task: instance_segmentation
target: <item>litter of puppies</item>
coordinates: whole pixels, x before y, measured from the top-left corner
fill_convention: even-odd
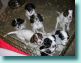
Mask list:
[[[72,8],[71,10],[69,9],[65,12],[66,11],[61,12],[57,11],[58,16],[57,17],[56,19],[57,21],[55,28],[51,34],[51,32],[49,33],[46,32],[44,28],[45,28],[44,25],[43,20],[44,22],[43,16],[41,16],[41,14],[36,11],[36,6],[32,3],[28,3],[25,5],[25,9],[24,10],[26,11],[25,14],[26,17],[30,22],[32,29],[31,31],[31,29],[27,29],[26,24],[27,23],[25,19],[20,18],[16,18],[13,20],[12,21],[11,26],[15,28],[15,31],[10,32],[3,36],[6,37],[8,35],[16,34],[15,35],[19,38],[17,39],[21,39],[19,40],[26,45],[25,47],[23,46],[25,49],[27,45],[28,46],[30,46],[32,51],[32,56],[54,56],[55,53],[59,52],[59,54],[61,53],[66,46],[67,42],[68,44],[68,40],[69,36],[68,33],[70,30],[70,24],[72,21],[73,16],[72,16],[74,11],[73,10]],[[58,27],[60,24],[60,30]]]

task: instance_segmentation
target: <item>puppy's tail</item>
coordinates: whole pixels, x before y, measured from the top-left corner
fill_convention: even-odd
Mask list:
[[[10,32],[3,36],[6,37],[8,35],[12,34],[16,34],[18,32],[17,31],[11,32]]]

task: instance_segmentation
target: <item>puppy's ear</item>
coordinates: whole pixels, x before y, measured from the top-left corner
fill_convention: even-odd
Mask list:
[[[17,25],[15,20],[12,20],[11,25],[14,27]]]
[[[29,3],[25,5],[25,10],[31,11],[29,10],[34,9],[35,9],[35,5],[33,3]]]
[[[43,16],[42,18],[41,14],[37,14],[38,17],[41,22],[43,22]]]
[[[55,32],[55,36],[56,35],[60,34],[60,30],[58,30]]]
[[[55,40],[56,42],[56,38],[55,35],[52,35],[52,36]]]
[[[20,24],[23,24],[24,22],[24,20],[20,18],[17,18],[17,22]]]
[[[31,16],[30,17],[30,22],[33,23],[34,23],[34,20],[35,16],[33,15]]]
[[[38,37],[38,38],[42,39],[43,37],[44,36],[40,33],[37,33]]]
[[[31,43],[34,43],[34,35],[33,35],[30,40]]]
[[[31,43],[35,43],[37,40],[35,39],[37,39],[35,35],[35,34],[31,37],[30,41]]]

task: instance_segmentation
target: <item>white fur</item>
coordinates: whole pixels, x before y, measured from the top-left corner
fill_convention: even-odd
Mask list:
[[[48,48],[46,48],[41,50],[41,51],[47,53],[45,51],[48,49],[52,52],[52,53],[50,54],[47,55],[52,56],[52,55],[53,52],[54,54],[55,53],[56,47],[55,48],[56,44],[55,39],[50,35],[46,37],[48,38],[53,41],[52,42],[52,43],[50,47]]]
[[[30,11],[30,12],[26,10],[26,14],[25,12],[26,17],[30,20],[30,16],[35,15],[36,15],[36,13],[34,9]]]
[[[66,32],[65,31],[61,31],[62,35],[64,36],[64,40],[62,40],[57,36],[59,35],[55,35],[56,39],[56,43],[59,45],[66,45],[68,41],[68,36]]]
[[[35,17],[34,22],[32,25],[32,28],[34,32],[41,32],[37,30],[41,29],[39,30],[42,30],[40,31],[44,33],[45,33],[43,23],[38,20],[40,19],[36,18]]]
[[[12,34],[15,34],[21,41],[22,42],[25,44],[27,44],[26,40],[29,41],[30,41],[30,40],[34,33],[30,30],[17,30],[19,31],[15,31],[7,33],[5,36]]]
[[[22,23],[19,27],[18,23],[14,28],[17,30],[21,30],[26,28],[26,21],[25,19],[24,23]],[[15,20],[16,22],[16,19]]]
[[[63,16],[63,11],[62,13],[58,12],[59,16],[57,16],[57,22],[55,28],[56,31],[59,24],[61,28],[66,31],[66,30],[69,31],[71,29],[69,27],[72,20],[72,15],[73,11],[72,10],[68,10],[69,13],[67,17]],[[67,28],[65,26],[66,24]],[[71,18],[70,19],[70,17],[71,17]]]
[[[38,38],[38,35],[36,35],[36,36],[38,40],[37,41],[37,45],[39,45],[39,47],[42,43],[42,39]]]
[[[50,52],[54,52],[56,48],[57,47],[53,47],[56,45],[55,39],[51,36],[48,36],[48,39],[49,37],[52,41],[51,47],[49,49],[52,51]]]
[[[37,14],[34,9],[33,10],[29,12],[29,11],[26,10],[26,16],[30,21],[30,16],[34,15],[35,16],[34,23],[32,25],[31,23],[32,29],[35,33],[36,32],[41,32],[37,30],[40,29],[41,29],[42,32],[45,33],[43,23],[39,21],[39,17],[38,19]]]

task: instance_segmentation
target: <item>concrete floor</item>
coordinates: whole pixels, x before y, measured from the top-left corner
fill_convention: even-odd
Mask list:
[[[11,25],[11,21],[15,18],[19,17],[23,19],[26,19],[27,23],[27,29],[32,29],[30,25],[30,23],[28,19],[27,19],[25,15],[25,11],[24,8],[25,4],[31,2],[35,4],[36,8],[36,11],[42,15],[44,19],[44,23],[45,31],[48,32],[52,32],[54,30],[56,23],[56,19],[57,15],[56,12],[57,10],[61,12],[63,10],[69,7],[70,4],[71,8],[73,8],[73,9],[75,12],[74,8],[75,10],[75,5],[74,0],[70,0],[68,3],[68,0],[26,0],[26,2],[24,4],[24,5],[23,5],[20,7],[16,9],[11,9],[8,7],[6,8],[4,12],[0,15],[0,30],[1,32],[5,32],[6,33],[14,30],[13,26],[12,28]],[[75,42],[74,40],[70,48],[68,48],[72,50],[67,50],[69,51],[65,54],[68,55],[75,55]],[[75,13],[73,13],[73,20],[70,26],[71,27],[70,30],[69,34],[72,35],[72,34],[75,30]],[[73,53],[69,53],[72,51],[73,51]]]
[[[75,50],[76,52],[75,48],[76,50],[76,44],[75,39],[74,39],[68,49],[65,54],[65,56],[75,56],[76,54]]]

